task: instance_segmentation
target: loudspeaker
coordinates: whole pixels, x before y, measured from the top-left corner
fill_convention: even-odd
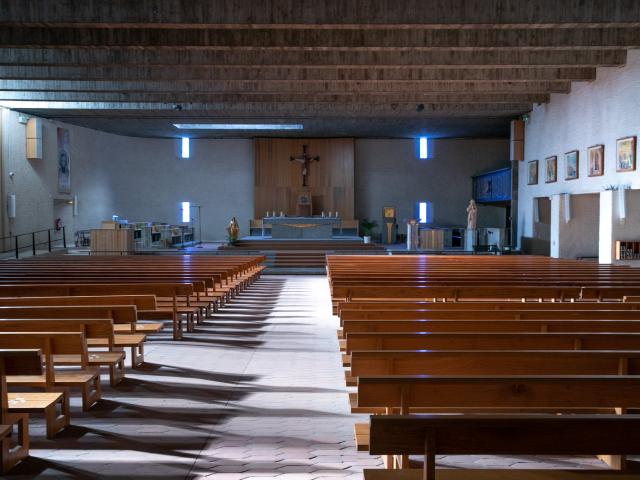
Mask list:
[[[626,188],[623,186],[619,186],[617,193],[618,195],[618,205],[619,221],[624,222],[626,218]]]
[[[11,194],[7,196],[7,214],[8,218],[13,219],[16,217],[16,196],[15,194]]]
[[[564,219],[565,223],[569,223],[571,219],[571,204],[570,200],[571,196],[570,194],[564,194],[563,197],[563,201]]]
[[[42,159],[42,121],[38,118],[30,118],[27,123],[26,130],[26,155],[27,159]]]

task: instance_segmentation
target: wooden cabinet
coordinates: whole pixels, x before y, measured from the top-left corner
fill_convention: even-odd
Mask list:
[[[121,255],[133,253],[135,249],[134,229],[122,229],[97,229],[91,230],[91,255]]]
[[[640,260],[640,241],[616,241],[615,246],[615,260]]]

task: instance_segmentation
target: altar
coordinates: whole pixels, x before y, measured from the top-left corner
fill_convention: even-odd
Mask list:
[[[263,224],[267,224],[271,225],[271,237],[274,239],[331,239],[332,237],[334,228],[340,228],[341,222],[341,218],[329,217],[267,217],[263,219]]]

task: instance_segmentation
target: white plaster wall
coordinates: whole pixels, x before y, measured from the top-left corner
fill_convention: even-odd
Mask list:
[[[627,66],[620,68],[604,68],[598,70],[597,80],[589,83],[574,83],[571,94],[553,94],[550,103],[535,106],[525,129],[525,161],[521,163],[521,174],[519,180],[519,205],[518,214],[519,236],[532,237],[532,198],[564,193],[598,193],[607,185],[630,185],[634,188],[640,188],[640,172],[616,173],[615,159],[617,138],[640,134],[640,50],[633,50],[628,53]],[[588,178],[587,147],[602,143],[605,147],[604,176]],[[564,153],[575,149],[579,150],[579,179],[565,181]],[[558,182],[545,184],[544,175],[545,167],[544,163],[545,157],[558,155]],[[531,160],[539,160],[539,185],[527,186],[527,162]]]
[[[251,140],[191,140],[191,155],[189,159],[180,159],[178,153],[178,142],[170,139],[141,139],[121,136],[109,149],[110,155],[102,160],[102,171],[109,182],[112,198],[112,213],[132,221],[153,220],[180,223],[180,202],[189,201],[194,205],[201,205],[203,240],[223,240],[226,236],[225,229],[231,217],[236,216],[240,225],[242,235],[248,234],[248,221],[253,215],[253,149]],[[193,209],[192,214],[197,229],[197,209]]]
[[[599,219],[600,203],[599,194],[569,195],[570,209],[570,222],[565,222],[564,209],[565,204],[561,195],[560,197],[559,228],[560,232],[559,257],[573,259],[580,257],[598,257],[599,250]]]
[[[178,140],[152,139],[126,137],[46,120],[43,121],[43,160],[29,160],[25,159],[25,126],[19,123],[17,113],[2,108],[3,214],[6,235],[51,228],[55,218],[62,217],[71,236],[75,230],[97,227],[101,220],[110,219],[114,213],[131,221],[158,221],[172,223],[180,223],[179,203],[186,200],[202,206],[202,227],[204,240],[220,240],[226,237],[225,229],[231,215],[236,215],[245,234],[249,220],[253,215],[253,148],[251,140],[192,140],[191,159],[178,159]],[[72,217],[72,208],[63,204],[54,205],[54,197],[66,196],[57,193],[57,126],[70,129],[70,144],[72,196],[78,195],[78,217]],[[9,221],[6,215],[6,195],[13,193],[17,196],[17,219]],[[7,174],[15,171],[13,179]]]
[[[471,176],[509,165],[509,147],[507,139],[450,139],[432,140],[429,145],[431,159],[421,160],[417,157],[417,141],[401,139],[358,139],[355,143],[355,184],[356,218],[368,217],[381,223],[383,206],[396,206],[398,210],[398,223],[401,229],[406,221],[414,216],[415,201],[433,201],[433,223],[440,226],[466,226],[466,209],[472,193]],[[480,206],[478,213],[478,226],[504,226],[504,209]]]
[[[248,220],[253,217],[253,140],[192,140],[190,159],[179,159],[178,140],[125,137],[43,119],[43,160],[25,160],[25,126],[18,123],[18,113],[2,109],[3,205],[8,193],[16,193],[18,200],[17,218],[9,223],[3,208],[5,232],[23,233],[52,227],[55,218],[62,217],[68,228],[70,241],[75,230],[96,227],[114,214],[131,221],[147,221],[180,222],[179,203],[185,200],[202,206],[203,240],[223,240],[226,235],[225,228],[231,215],[237,216],[243,235],[247,234]],[[378,140],[358,139],[356,143],[356,213],[359,218],[368,217],[381,222],[382,206],[397,205],[399,223],[413,217],[414,202],[428,200],[434,204],[434,223],[440,225],[466,225],[466,205],[471,197],[471,176],[508,165],[508,141],[504,139],[463,139],[435,140],[431,144],[432,159],[417,160],[417,140]],[[70,130],[70,143],[72,196],[78,195],[78,216],[72,217],[72,206],[53,203],[57,194],[57,143],[56,130],[59,125]],[[504,226],[504,209],[480,206],[478,218],[478,226]],[[12,181],[8,176],[9,170],[16,173]]]

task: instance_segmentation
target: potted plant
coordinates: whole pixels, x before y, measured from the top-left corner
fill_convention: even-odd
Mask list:
[[[369,220],[368,218],[363,218],[360,223],[360,230],[363,236],[364,243],[367,244],[371,243],[371,237],[373,229],[377,227],[377,222]]]

